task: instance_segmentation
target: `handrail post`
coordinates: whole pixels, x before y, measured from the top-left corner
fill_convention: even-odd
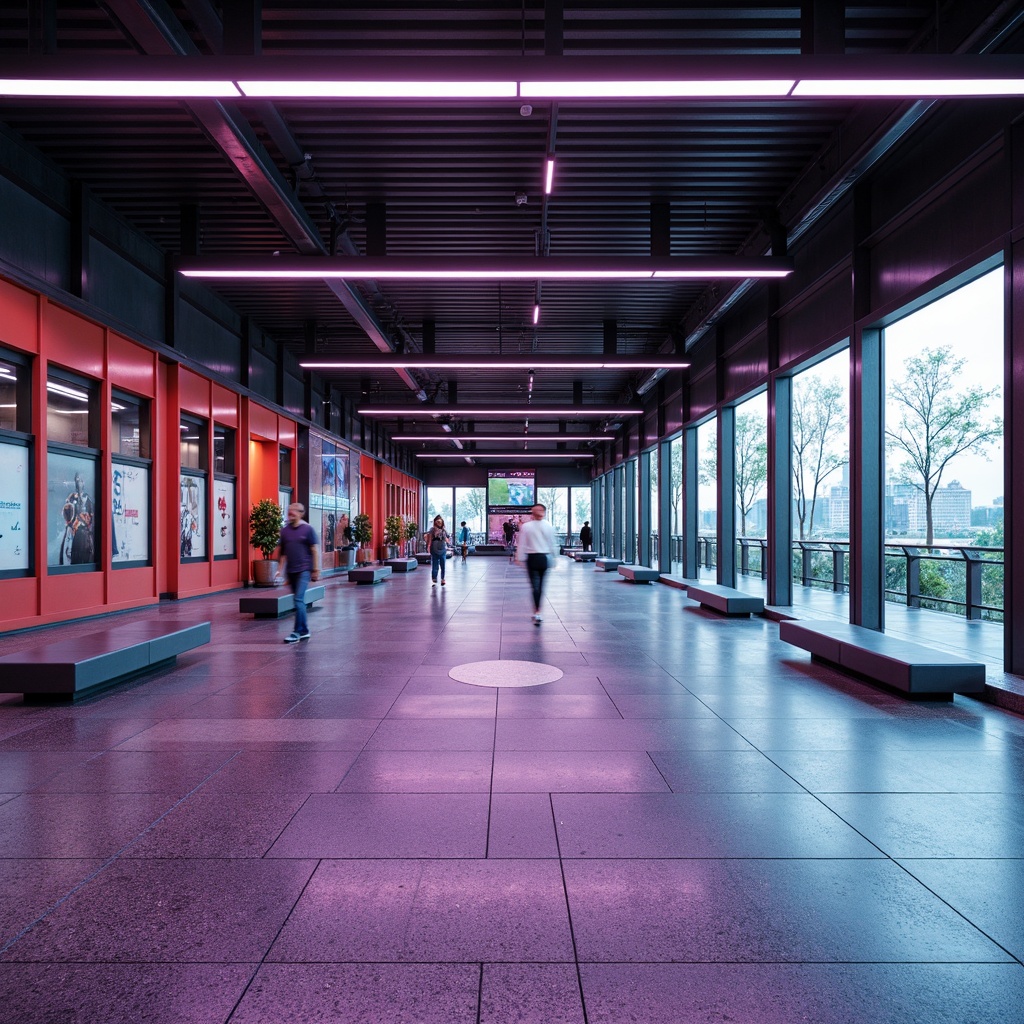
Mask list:
[[[845,557],[845,549],[841,544],[835,543],[830,543],[833,561],[833,592],[841,592],[845,579],[844,565]]]
[[[760,569],[761,580],[767,580],[768,574],[768,557],[767,559],[768,543],[767,538],[759,538],[761,564]]]
[[[983,594],[982,577],[985,561],[978,552],[967,548],[959,549],[965,560],[966,591],[965,596],[965,613],[968,620],[980,620],[983,616],[982,608],[983,600]]]
[[[749,542],[747,538],[740,538],[739,541],[741,550],[740,555],[740,573],[745,576],[749,575]]]
[[[799,543],[802,555],[802,563],[801,567],[802,577],[802,584],[806,587],[811,586],[813,571],[812,566],[813,552],[809,546],[809,542],[801,541]]]
[[[902,546],[906,562],[906,603],[908,607],[920,608],[920,549],[916,547]]]

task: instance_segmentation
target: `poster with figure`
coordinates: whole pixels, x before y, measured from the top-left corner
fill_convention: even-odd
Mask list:
[[[206,557],[206,478],[201,476],[183,472],[180,477],[180,555],[182,559]]]
[[[72,455],[55,451],[47,451],[47,562],[49,566],[89,565],[95,563],[95,504],[97,468],[95,458]]]
[[[149,523],[150,483],[149,467],[113,462],[112,467],[112,562],[148,562],[150,558],[150,527]]]
[[[25,446],[0,443],[0,571],[23,571],[29,568],[28,518],[29,500],[29,463],[30,449]]]
[[[214,479],[214,515],[213,548],[215,556],[235,556],[235,482],[231,480]]]

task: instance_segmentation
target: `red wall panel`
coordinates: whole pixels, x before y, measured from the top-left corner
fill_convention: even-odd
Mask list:
[[[48,361],[59,365],[91,378],[102,379],[104,371],[104,328],[57,306],[44,302],[42,308],[41,331],[41,351]]]
[[[38,352],[38,313],[39,299],[34,293],[28,292],[0,279],[0,342],[13,348],[28,352]]]

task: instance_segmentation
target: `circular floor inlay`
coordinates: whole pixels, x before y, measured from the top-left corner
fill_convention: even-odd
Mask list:
[[[462,664],[451,669],[448,675],[453,679],[474,685],[489,687],[528,687],[552,682],[561,678],[564,674],[560,669],[546,664],[513,660],[498,660]]]

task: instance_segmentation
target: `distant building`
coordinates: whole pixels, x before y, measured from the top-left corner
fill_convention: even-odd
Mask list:
[[[891,484],[886,487],[885,516],[885,530],[890,535],[904,535],[912,537],[925,537],[927,528],[927,511],[923,491],[911,484]],[[947,536],[960,534],[972,525],[971,491],[965,488],[956,480],[951,480],[949,484],[936,490],[932,504],[932,524],[935,535]]]

